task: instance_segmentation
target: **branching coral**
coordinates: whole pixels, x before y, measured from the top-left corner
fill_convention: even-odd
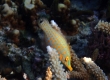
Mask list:
[[[59,80],[67,80],[67,76],[69,75],[70,78],[76,78],[82,80],[90,80],[89,76],[90,77],[95,77],[89,73],[87,73],[89,70],[81,63],[79,58],[77,57],[78,53],[77,51],[85,56],[84,48],[88,43],[87,39],[84,38],[84,36],[89,36],[91,33],[90,29],[88,26],[90,25],[80,26],[81,20],[85,20],[86,22],[85,18],[87,18],[87,16],[83,18],[82,19],[83,15],[93,15],[92,13],[93,11],[87,12],[89,11],[79,11],[75,10],[72,8],[70,0],[54,0],[54,1],[58,2],[54,4],[57,9],[58,10],[53,9],[49,7],[46,7],[44,3],[40,0],[3,0],[1,1],[2,2],[0,6],[0,52],[1,54],[0,59],[0,63],[3,59],[4,65],[5,63],[3,58],[6,58],[12,62],[8,62],[8,66],[10,64],[15,68],[7,68],[8,69],[14,69],[15,73],[20,73],[22,77],[22,72],[27,74],[27,76],[30,80],[34,80],[37,77],[42,77],[38,80],[44,79],[46,68],[51,64],[51,70],[50,68],[46,69],[49,71],[46,72],[47,76],[45,79],[48,80],[49,77],[50,79],[50,80],[54,79]],[[60,29],[56,23],[52,20],[51,23],[51,27],[55,29],[57,31],[62,34],[61,31],[62,30],[64,34],[68,36],[76,37],[73,42],[72,46],[74,50],[77,49],[76,54],[77,52],[77,56],[74,51],[69,51],[71,52],[71,56],[73,71],[69,72],[69,74],[68,74],[64,71],[68,69],[63,70],[63,65],[59,59],[59,55],[56,50],[50,47],[48,47],[48,52],[50,55],[49,57],[44,55],[49,55],[44,53],[37,50],[36,51],[36,46],[40,47],[38,43],[43,43],[42,41],[38,40],[38,36],[36,37],[37,36],[39,32],[31,30],[32,28],[37,30],[38,28],[37,20],[39,16],[39,14],[42,16],[42,10],[46,11],[43,14],[44,15],[49,14],[48,20],[53,19],[58,23],[61,28],[61,30]],[[102,39],[106,37],[99,38],[102,42],[97,43],[100,44],[98,47],[100,46],[99,51],[100,54],[102,49],[107,55],[109,52],[109,46],[107,45],[107,51],[105,47],[103,49],[103,45],[110,43],[110,39],[107,35],[105,42]],[[37,41],[37,43],[31,44],[32,39],[33,40]],[[17,69],[20,65],[21,68],[18,72]],[[104,25],[109,25],[108,23],[104,22]],[[97,75],[94,71],[90,71],[92,72],[98,77]],[[5,75],[10,77],[9,74],[11,73],[7,74]],[[50,62],[50,64],[48,64],[48,63],[48,58]],[[93,56],[95,61],[96,57]],[[60,48],[64,49],[60,45]],[[4,72],[6,68],[2,71]],[[97,36],[97,40],[98,42],[98,37]],[[50,74],[49,76],[48,74],[49,72]],[[75,34],[80,33],[77,35]],[[66,59],[65,57],[66,61],[68,58]],[[61,39],[58,40],[60,41]],[[69,50],[68,46],[67,47]],[[95,49],[91,50],[92,51]],[[98,52],[97,50],[96,53]],[[23,79],[18,79],[21,80]]]
[[[85,80],[89,80],[89,75],[88,75],[86,70],[82,64],[77,56],[73,50],[71,49],[72,63],[72,65],[75,70],[70,72],[69,71],[70,78],[76,78]]]
[[[14,44],[9,43],[7,44],[9,47],[9,51],[8,56],[10,59],[11,60],[14,62],[18,61],[18,58],[19,60],[21,55],[22,57],[21,49],[19,48]]]
[[[96,78],[98,80],[109,80],[106,78],[108,77],[104,75],[106,74],[100,69],[101,68],[97,66],[91,59],[92,58],[88,58],[84,57],[83,60],[83,62],[86,66],[86,70],[87,68],[88,73],[93,74]]]
[[[45,80],[52,80],[52,74],[51,69],[52,68],[48,67],[46,73],[46,75]]]
[[[0,80],[8,80],[6,78],[2,78],[0,74]]]
[[[67,35],[74,35],[78,33],[79,21],[79,20],[75,18],[75,19],[71,17],[71,14],[69,8],[71,7],[69,6],[70,0],[64,0],[64,2],[63,3],[59,2],[55,3],[55,7],[53,4],[53,8],[54,7],[58,10],[53,10],[55,11],[51,10],[51,15],[50,15],[53,20],[54,18],[55,22],[56,20],[59,25],[60,23],[59,27],[60,25],[61,29],[63,32],[64,33]],[[55,15],[57,16],[52,16]],[[75,25],[74,23],[75,21]],[[63,24],[64,23],[66,24]]]
[[[51,24],[53,28],[59,32],[59,33],[63,35],[60,29],[57,24],[54,20],[51,20]]]
[[[53,75],[53,76],[55,79],[56,80],[67,80],[67,73],[65,73],[63,67],[63,63],[62,65],[60,59],[59,61],[59,56],[56,50],[52,48],[49,46],[47,46],[47,50],[49,55],[50,55],[50,56],[49,60],[50,58],[51,67]]]
[[[43,1],[42,0],[35,0],[35,5],[36,3],[39,7],[43,8],[47,6],[43,3]]]
[[[95,25],[95,29],[99,29],[97,30],[102,31],[108,34],[110,34],[110,23],[106,22],[100,20],[96,26]]]
[[[100,50],[98,51],[99,53],[97,59],[95,61],[97,64],[98,65],[102,68],[100,69],[103,69],[105,73],[109,72],[110,71],[109,66],[109,64],[108,66],[110,59],[110,55],[109,57],[110,53],[109,54],[110,50],[110,46],[109,48],[110,44],[110,35],[107,33],[100,31],[99,32],[96,28],[95,30],[94,27],[97,23],[97,22],[93,23],[92,23],[91,27],[92,33],[88,39],[89,43],[88,44],[88,51],[91,57],[91,55],[92,55],[94,50],[96,49]]]

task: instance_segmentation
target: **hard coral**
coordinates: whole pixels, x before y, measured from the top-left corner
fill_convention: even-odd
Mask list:
[[[9,5],[5,3],[3,6],[4,9],[2,11],[4,17],[5,15],[5,17],[13,14],[14,12],[11,8],[10,6],[9,8]]]
[[[65,73],[63,67],[63,63],[62,65],[60,59],[59,61],[59,56],[57,51],[49,46],[47,46],[47,50],[49,55],[50,55],[50,59],[49,57],[50,60],[52,72],[54,76],[55,79],[58,80],[67,80],[67,73]]]
[[[25,8],[31,10],[38,7],[43,8],[45,7],[45,4],[40,0],[24,0],[24,4]]]
[[[102,31],[108,34],[110,34],[110,23],[106,22],[100,20],[96,26],[95,25],[95,29],[99,29],[97,30]]]
[[[5,78],[1,77],[1,74],[0,76],[0,80],[8,80]]]
[[[71,53],[72,59],[71,57],[72,61],[72,64],[71,62],[73,69],[74,67],[74,71],[69,72],[70,79],[71,78],[73,78],[85,80],[89,80],[89,73],[88,75],[87,71],[84,66],[79,59],[74,51],[74,50],[71,49],[71,48],[70,46],[71,51]]]
[[[35,1],[34,0],[32,0],[32,2],[31,2],[31,0],[26,0],[24,1],[24,6],[25,6],[25,8],[29,9],[30,10],[33,9],[36,6],[34,4]],[[31,3],[32,3],[32,4]]]
[[[98,31],[96,28],[95,30],[92,24],[91,27],[92,33],[88,39],[89,43],[88,44],[88,52],[91,56],[93,52],[96,48],[97,49],[99,50],[99,54],[95,62],[105,71],[103,72],[108,72],[106,73],[110,72],[110,69],[106,66],[108,66],[108,62],[110,59],[110,55],[109,57],[110,53],[109,55],[110,47],[109,48],[110,44],[110,35],[101,31]],[[100,63],[101,61],[101,65]],[[106,70],[107,69],[109,70]]]
[[[52,74],[51,69],[52,68],[48,67],[46,73],[46,75],[45,80],[52,80]]]
[[[82,11],[83,10],[79,11],[76,10],[70,8],[72,7],[66,5],[66,2],[69,2],[69,0],[64,0],[65,4],[59,1],[58,2],[56,1],[57,2],[53,4],[56,5],[53,7],[56,7],[54,11],[53,10],[52,8],[51,12],[50,17],[56,21],[59,25],[59,26],[61,29],[64,34],[65,32],[65,35],[71,36],[75,35],[80,31],[78,29],[80,25],[81,21],[82,20],[88,21],[87,20],[87,16],[92,16],[94,14],[93,11],[88,10]],[[84,16],[85,14],[85,18],[83,19],[80,19]],[[56,9],[57,7],[57,11]]]
[[[106,75],[105,74],[100,68],[100,67],[97,66],[91,59],[92,58],[88,58],[84,57],[83,60],[83,62],[86,66],[86,70],[87,68],[88,73],[93,74],[96,78],[96,80],[108,80]]]
[[[65,4],[59,3],[58,6],[58,10],[59,12],[66,11],[67,7]]]

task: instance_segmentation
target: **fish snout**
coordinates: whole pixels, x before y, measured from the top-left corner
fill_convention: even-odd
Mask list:
[[[66,67],[71,71],[74,69],[70,66]]]

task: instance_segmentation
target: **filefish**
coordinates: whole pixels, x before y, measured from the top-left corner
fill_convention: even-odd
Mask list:
[[[65,38],[63,38],[65,37],[61,35],[63,34],[61,34],[56,30],[53,28],[52,27],[48,20],[45,18],[41,18],[39,19],[38,20],[38,25],[43,31],[47,38],[47,42],[51,47],[56,49],[59,55],[59,58],[64,65],[71,71],[74,69],[71,67],[71,59],[70,50],[67,42]]]

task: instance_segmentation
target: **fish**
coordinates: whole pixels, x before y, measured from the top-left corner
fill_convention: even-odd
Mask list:
[[[53,28],[52,27],[48,20],[45,18],[39,18],[37,22],[39,27],[42,29],[47,39],[47,43],[53,48],[56,49],[59,55],[59,58],[62,63],[71,71],[73,70],[72,66],[71,65],[71,59],[70,50],[67,42],[65,38],[63,38],[65,37],[61,35],[63,34],[61,34],[56,30]]]

